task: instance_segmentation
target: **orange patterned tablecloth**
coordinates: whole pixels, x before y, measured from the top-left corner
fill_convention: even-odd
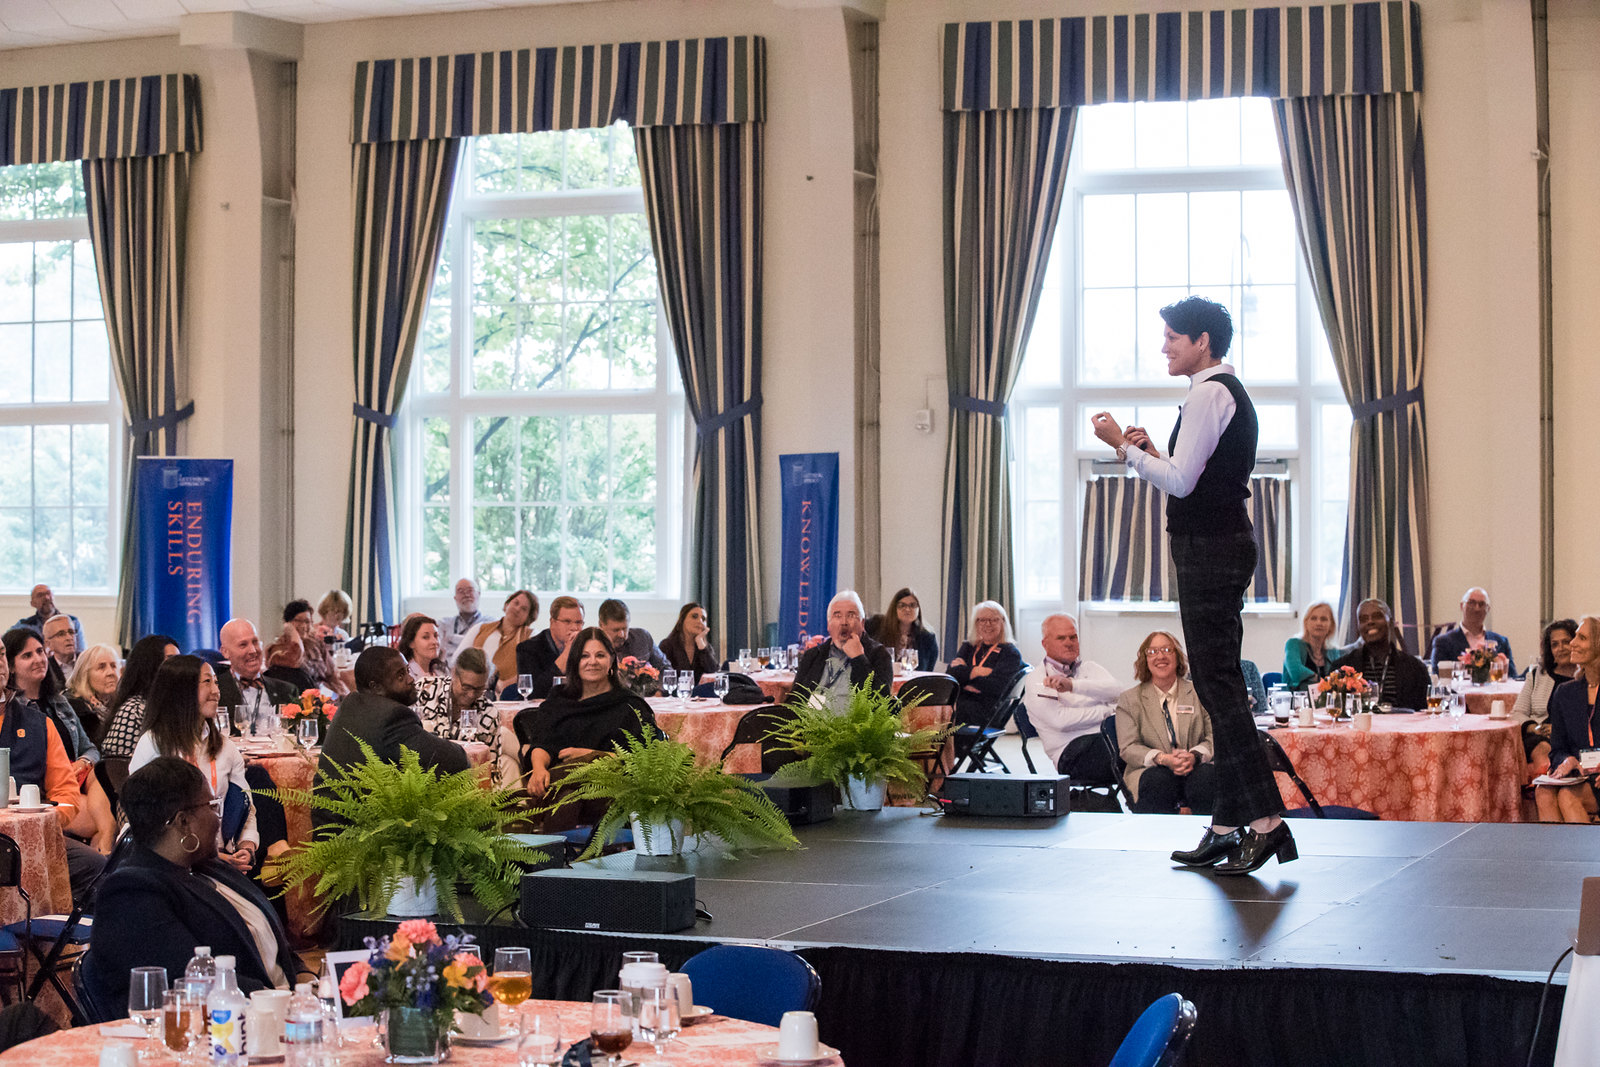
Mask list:
[[[1494,700],[1503,701],[1506,713],[1509,714],[1522,688],[1522,683],[1517,681],[1508,681],[1499,683],[1488,683],[1482,686],[1472,687],[1464,691],[1466,709],[1469,714],[1482,715],[1490,715]]]
[[[1387,820],[1517,822],[1522,820],[1521,793],[1526,771],[1519,729],[1512,722],[1471,715],[1454,721],[1447,716],[1409,715],[1375,716],[1370,733],[1347,726],[1271,730],[1319,802],[1367,809]],[[1287,776],[1279,774],[1278,782],[1286,807],[1304,807],[1304,800]]]
[[[290,751],[255,751],[246,753],[247,762],[264,766],[276,787],[310,790],[315,782],[316,762],[300,751]],[[303,886],[289,894],[287,902],[289,933],[298,945],[316,941],[321,920],[311,914],[314,898],[309,886]],[[302,805],[284,804],[289,844],[297,848],[311,840],[311,821],[309,807]]]
[[[715,1016],[685,1030],[669,1047],[666,1057],[657,1057],[649,1043],[634,1043],[623,1055],[628,1060],[652,1063],[664,1059],[674,1067],[740,1067],[768,1062],[762,1054],[776,1046],[778,1031],[773,1027]],[[130,1026],[125,1022],[66,1030],[16,1046],[0,1055],[0,1063],[26,1064],[30,1067],[81,1067],[97,1063],[101,1047]],[[383,1063],[383,1053],[373,1047],[374,1027],[366,1025],[344,1029],[345,1047],[339,1052],[340,1067],[377,1067]],[[517,1063],[516,1050],[508,1044],[489,1047],[454,1046],[450,1051],[450,1063],[463,1067],[514,1067]],[[588,1036],[590,1004],[573,1002],[528,1001],[528,1010],[555,1010],[560,1014],[563,1043]],[[844,1061],[835,1056],[818,1063],[838,1067]],[[128,1041],[137,1048],[146,1044],[141,1038]],[[112,1029],[113,1037],[103,1036],[102,1030]]]
[[[70,913],[72,906],[71,887],[66,858],[65,838],[54,808],[45,811],[29,812],[0,808],[0,832],[13,839],[21,852],[21,886],[31,897],[34,916]],[[19,922],[25,918],[26,909],[20,894],[14,890],[0,888],[0,924]]]

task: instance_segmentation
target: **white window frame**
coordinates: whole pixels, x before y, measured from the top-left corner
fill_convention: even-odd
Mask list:
[[[645,214],[642,187],[524,193],[472,193],[471,148],[463,156],[449,210],[445,239],[452,267],[449,391],[431,394],[422,390],[423,358],[418,350],[397,428],[402,557],[404,610],[442,610],[452,591],[426,589],[423,574],[423,505],[419,497],[423,466],[423,424],[428,419],[448,419],[452,444],[470,440],[472,421],[483,416],[525,417],[648,414],[656,416],[656,589],[650,593],[604,593],[551,589],[533,589],[546,604],[552,596],[568,592],[585,600],[615,595],[626,600],[636,616],[642,611],[676,609],[687,569],[684,489],[690,457],[686,407],[674,350],[659,291],[655,303],[657,367],[653,388],[488,392],[473,389],[471,356],[472,292],[472,223],[487,219],[549,218],[576,215]],[[479,580],[472,535],[472,457],[469,448],[452,447],[449,488],[451,583],[462,576]],[[499,599],[513,590],[481,589],[481,608],[489,617],[498,614]]]
[[[1058,499],[1061,503],[1060,596],[1033,594],[1023,572],[1016,581],[1019,611],[1050,611],[1071,600],[1089,612],[1172,613],[1177,602],[1078,600],[1085,487],[1090,476],[1117,473],[1111,451],[1084,433],[1088,412],[1129,405],[1181,405],[1188,382],[1080,381],[1077,355],[1082,348],[1082,244],[1084,197],[1112,193],[1139,193],[1280,190],[1286,188],[1281,168],[1274,166],[1151,168],[1091,172],[1080,165],[1082,153],[1075,148],[1067,177],[1068,185],[1051,252],[1060,281],[1060,383],[1041,387],[1020,377],[1009,402],[1013,496],[1014,558],[1022,572],[1029,554],[1026,539],[1027,472],[1021,460],[1031,410],[1055,408],[1061,430]],[[1259,448],[1257,472],[1287,471],[1290,482],[1290,507],[1293,518],[1292,579],[1289,603],[1246,603],[1246,613],[1265,615],[1288,614],[1324,595],[1318,575],[1320,531],[1326,521],[1344,521],[1344,515],[1328,516],[1320,498],[1324,461],[1320,450],[1322,404],[1347,405],[1337,378],[1318,380],[1316,370],[1325,353],[1320,336],[1320,314],[1302,253],[1296,257],[1297,381],[1247,383],[1255,405],[1293,403],[1296,407],[1296,448]],[[1160,320],[1141,325],[1141,344],[1160,347]],[[1167,440],[1155,442],[1165,453]]]

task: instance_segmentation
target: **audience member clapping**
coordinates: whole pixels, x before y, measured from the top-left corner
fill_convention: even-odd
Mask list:
[[[1572,777],[1571,785],[1536,787],[1535,798],[1541,821],[1588,824],[1598,810],[1593,780],[1581,763],[1580,752],[1597,748],[1596,695],[1600,688],[1600,619],[1586,614],[1580,620],[1569,646],[1570,657],[1578,673],[1573,679],[1556,686],[1548,701],[1548,712],[1551,729],[1549,757],[1551,775],[1559,778]]]
[[[691,602],[681,606],[675,625],[659,645],[667,667],[680,671],[691,670],[697,684],[703,675],[717,671],[719,662],[716,649],[710,638],[708,614],[701,604]]]
[[[864,633],[864,608],[857,593],[847,590],[835,594],[828,606],[828,637],[802,653],[793,685],[795,692],[807,692],[814,703],[842,710],[847,705],[851,689],[869,683],[880,693],[889,693],[893,682],[893,668],[890,650]]]
[[[1357,625],[1360,641],[1333,663],[1334,670],[1348,665],[1360,672],[1376,691],[1380,702],[1414,710],[1425,708],[1430,681],[1427,665],[1405,651],[1400,642],[1388,605],[1378,599],[1366,599],[1357,608]]]
[[[1187,674],[1187,661],[1179,641],[1171,634],[1157,630],[1146,637],[1140,646],[1133,665],[1138,684],[1119,696],[1116,713],[1118,746],[1126,767],[1123,779],[1134,799],[1134,811],[1144,813],[1174,813],[1184,805],[1197,815],[1212,812],[1216,782],[1210,718]]]
[[[305,652],[307,647],[302,641],[299,633],[292,624],[285,623],[278,637],[266,647],[264,677],[277,680],[292,686],[300,693],[319,687],[306,668]]]
[[[1526,671],[1523,685],[1512,708],[1512,719],[1520,724],[1526,757],[1531,775],[1537,776],[1548,770],[1551,729],[1548,712],[1548,702],[1556,686],[1572,679],[1576,669],[1572,660],[1570,644],[1577,631],[1577,622],[1571,619],[1558,619],[1545,626],[1541,634],[1541,657]]]
[[[918,655],[918,671],[934,671],[939,658],[937,635],[925,627],[918,597],[910,588],[903,588],[894,593],[885,612],[869,619],[866,625],[867,632],[898,656],[906,649],[914,649]]]
[[[532,635],[532,624],[538,617],[539,599],[532,591],[518,590],[507,597],[503,604],[503,614],[499,619],[482,621],[463,636],[462,648],[472,647],[481,650],[491,668],[491,683],[498,687],[514,682],[517,674],[517,647]]]
[[[983,601],[973,607],[971,615],[971,636],[950,660],[946,671],[961,685],[954,717],[959,724],[982,725],[987,723],[997,702],[1024,663],[1004,607],[994,601]]]
[[[106,724],[97,739],[103,758],[130,758],[144,728],[146,701],[160,666],[166,659],[178,654],[178,646],[171,638],[158,634],[141,637],[131,648],[116,691],[108,703]]]
[[[1300,632],[1286,641],[1282,668],[1283,684],[1291,690],[1304,690],[1311,684],[1325,677],[1331,672],[1334,662],[1344,650],[1335,644],[1337,625],[1332,605],[1325,601],[1317,601],[1308,606],[1302,614],[1302,624]]]

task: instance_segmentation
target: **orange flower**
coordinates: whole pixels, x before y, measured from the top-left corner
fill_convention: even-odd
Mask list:
[[[401,963],[411,955],[411,942],[403,932],[395,935],[391,941],[390,945],[385,954],[386,958],[395,963]]]
[[[447,984],[464,989],[472,989],[481,994],[487,987],[487,981],[482,960],[473,953],[459,953],[443,972],[443,976]],[[477,968],[477,974],[468,975],[473,968]]]
[[[437,943],[440,939],[435,926],[429,921],[425,919],[412,919],[400,923],[398,929],[398,937],[403,938],[412,943],[425,945]]]

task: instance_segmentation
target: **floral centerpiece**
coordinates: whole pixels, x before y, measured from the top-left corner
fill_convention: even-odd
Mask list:
[[[660,674],[649,662],[632,656],[623,657],[618,667],[619,674],[625,686],[636,695],[647,698],[656,695],[660,692]]]
[[[1326,708],[1335,720],[1344,716],[1344,698],[1352,694],[1364,698],[1372,694],[1374,688],[1355,667],[1345,666],[1332,672],[1317,682],[1314,688],[1319,703]]]
[[[1458,663],[1467,670],[1474,684],[1483,685],[1489,681],[1495,662],[1499,655],[1499,643],[1487,643],[1480,648],[1469,649],[1458,657]]]
[[[298,704],[284,705],[282,711],[285,729],[292,732],[300,720],[308,718],[316,718],[321,733],[325,731],[337,709],[337,705],[317,689],[307,689],[301,693]]]
[[[443,1053],[457,1013],[481,1015],[491,1003],[485,964],[476,952],[471,935],[441,937],[431,921],[414,919],[402,923],[391,937],[365,939],[370,958],[350,965],[339,982],[339,996],[355,1015],[386,1014],[385,1040],[390,1062],[415,1063],[437,1062]]]

